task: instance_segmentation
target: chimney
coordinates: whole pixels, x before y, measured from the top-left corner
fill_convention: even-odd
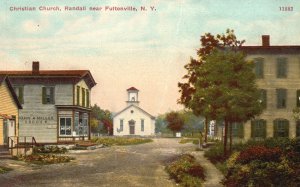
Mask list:
[[[38,75],[39,73],[39,61],[33,61],[32,66],[32,74],[34,75]]]
[[[265,46],[270,46],[270,36],[268,35],[262,35],[262,46],[267,47]]]

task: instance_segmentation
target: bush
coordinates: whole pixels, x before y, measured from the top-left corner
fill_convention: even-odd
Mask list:
[[[200,186],[205,177],[204,174],[204,170],[202,166],[196,162],[195,158],[191,155],[185,154],[174,158],[167,164],[166,169],[172,179],[184,186]]]
[[[226,161],[227,157],[224,157],[223,151],[223,147],[222,143],[217,143],[217,144],[206,151],[205,150],[204,156],[210,160],[213,164],[215,164],[219,162],[223,163],[224,162]]]
[[[118,137],[108,138],[101,137],[99,138],[93,138],[92,141],[98,144],[102,144],[106,146],[119,145],[133,145],[145,143],[151,142],[153,141],[152,139],[142,138],[136,138]]]
[[[297,186],[300,182],[299,174],[300,164],[299,162],[293,162],[281,149],[277,147],[273,148],[274,147],[269,148],[265,146],[254,146],[250,147],[243,151],[234,153],[227,161],[228,170],[227,174],[223,180],[222,183],[227,186]]]
[[[12,170],[11,168],[3,167],[5,166],[0,166],[0,174],[3,174],[8,172]]]
[[[53,164],[60,163],[71,162],[69,161],[74,160],[74,158],[66,156],[60,156],[52,154],[34,154],[25,156],[24,155],[18,156],[16,158],[17,160],[21,160],[27,162],[37,164]]]
[[[34,147],[33,149],[33,153],[52,153],[63,154],[67,152],[67,149],[64,147],[61,148],[57,146],[37,146],[39,147]]]

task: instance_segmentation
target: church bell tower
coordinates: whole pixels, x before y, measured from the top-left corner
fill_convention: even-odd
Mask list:
[[[129,88],[127,89],[128,95],[128,100],[125,102],[127,102],[127,106],[131,105],[135,105],[138,106],[139,104],[138,98],[138,94],[139,90],[134,87]]]

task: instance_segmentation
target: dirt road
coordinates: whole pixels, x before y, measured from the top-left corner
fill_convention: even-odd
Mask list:
[[[150,186],[160,187],[177,186],[174,182],[169,179],[167,173],[164,171],[163,162],[174,155],[189,151],[194,150],[195,146],[191,144],[179,144],[177,139],[154,139],[153,143],[129,146],[118,146],[86,151],[76,151],[69,154],[77,159],[69,163],[44,166],[30,165],[18,161],[8,160],[1,164],[15,169],[7,174],[0,175],[0,186],[53,186],[57,187],[72,186],[72,187],[79,186],[114,186],[112,187]]]

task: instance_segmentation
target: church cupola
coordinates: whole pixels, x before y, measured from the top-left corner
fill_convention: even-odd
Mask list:
[[[126,101],[128,106],[130,105],[134,105],[138,106],[139,103],[138,98],[138,94],[139,90],[134,87],[130,87],[132,88],[127,89],[128,95],[128,100]]]

